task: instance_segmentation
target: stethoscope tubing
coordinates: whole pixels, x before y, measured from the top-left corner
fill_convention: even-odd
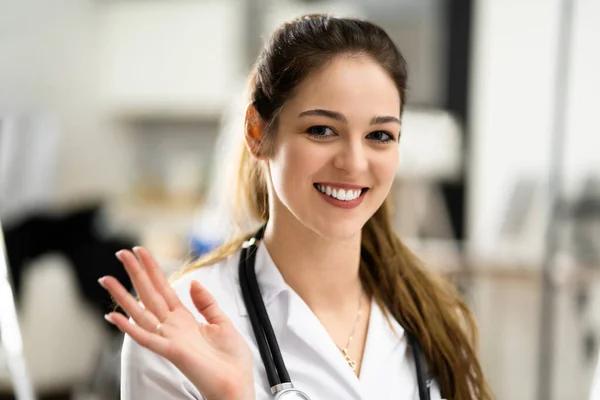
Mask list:
[[[252,245],[247,248],[243,249],[241,256],[243,262],[240,262],[240,279],[245,278],[245,284],[241,285],[243,294],[248,312],[257,341],[260,341],[259,348],[267,373],[269,381],[271,387],[284,383],[292,383],[286,367],[271,323],[257,282],[256,273],[254,266],[255,262],[257,246]],[[254,322],[260,322],[260,326]]]
[[[293,386],[271,323],[261,294],[256,275],[255,264],[257,249],[257,243],[261,240],[264,233],[263,226],[251,239],[242,246],[239,265],[239,278],[243,298],[266,372],[269,383],[271,388]],[[426,364],[419,349],[418,343],[415,337],[407,332],[409,345],[413,352],[417,377],[419,400],[430,400],[430,391]]]

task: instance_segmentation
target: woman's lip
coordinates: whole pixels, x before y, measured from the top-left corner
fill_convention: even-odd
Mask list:
[[[349,189],[353,190],[362,189],[368,188],[369,187],[357,185],[341,183],[325,182],[316,182],[315,185],[328,186],[338,189],[338,188],[345,189]]]
[[[360,196],[353,200],[347,201],[339,200],[328,195],[322,192],[315,187],[315,189],[318,193],[325,201],[334,206],[339,208],[346,209],[352,209],[357,207],[361,204],[364,199],[367,190],[363,190],[360,195]]]

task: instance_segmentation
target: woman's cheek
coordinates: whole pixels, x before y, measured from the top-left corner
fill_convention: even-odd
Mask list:
[[[396,175],[398,166],[399,157],[396,150],[393,153],[391,152],[385,155],[381,155],[375,158],[376,161],[372,164],[374,169],[374,173],[380,185],[386,187],[388,191],[392,185]]]

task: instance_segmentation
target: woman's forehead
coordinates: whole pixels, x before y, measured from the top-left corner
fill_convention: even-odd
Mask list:
[[[374,115],[390,115],[399,117],[400,111],[400,94],[393,80],[385,70],[374,61],[365,57],[342,57],[333,61],[307,78],[296,88],[294,96],[289,99],[284,108],[294,117],[309,109],[325,109],[357,116],[365,114],[370,118]]]

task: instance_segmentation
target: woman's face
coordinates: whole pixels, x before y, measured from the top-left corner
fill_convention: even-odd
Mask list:
[[[390,76],[375,62],[365,57],[340,57],[312,75],[301,84],[285,105],[279,117],[273,154],[268,161],[271,178],[271,196],[275,218],[292,216],[305,226],[324,237],[332,239],[349,239],[359,233],[366,222],[379,208],[387,196],[393,181],[399,157],[398,147],[400,127],[400,94]]]

